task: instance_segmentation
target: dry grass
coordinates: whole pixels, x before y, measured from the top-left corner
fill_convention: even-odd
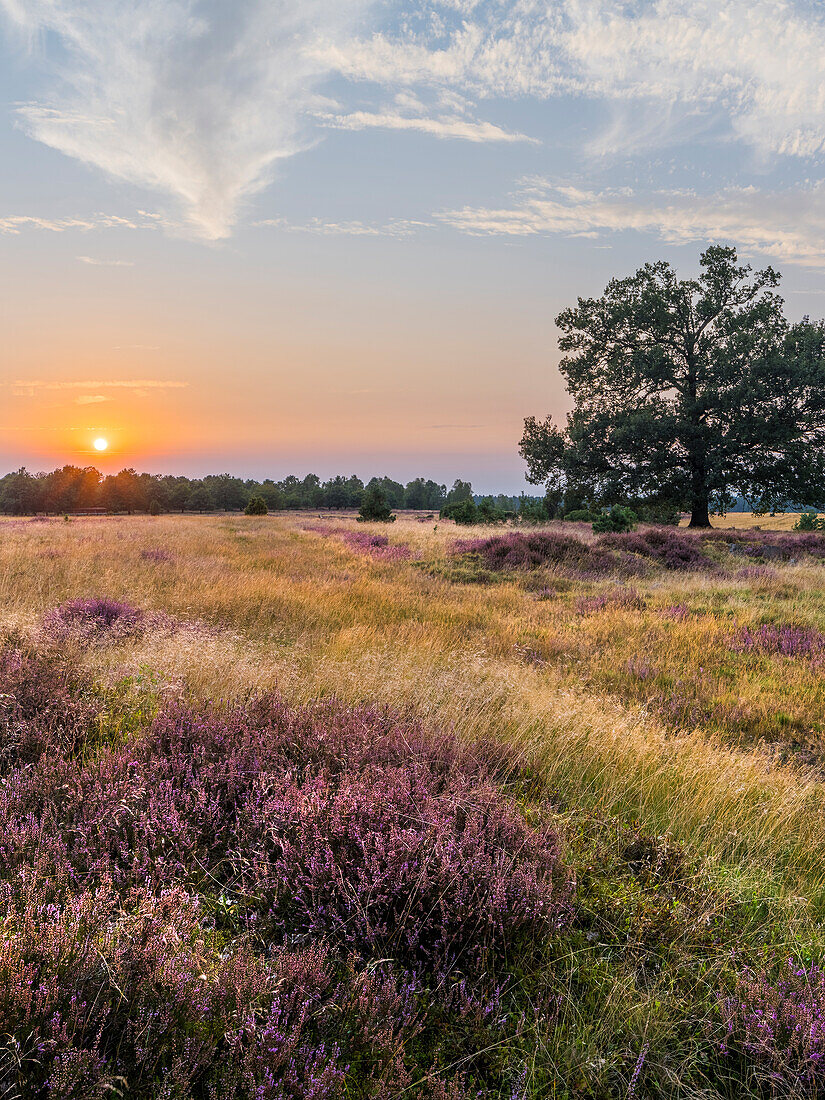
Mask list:
[[[825,626],[825,569],[812,563],[781,567],[756,582],[702,575],[656,574],[636,586],[647,607],[580,615],[574,605],[583,592],[615,592],[616,583],[586,584],[551,576],[557,598],[537,602],[517,579],[489,586],[453,584],[410,563],[382,562],[352,551],[335,538],[305,530],[307,517],[162,517],[4,523],[0,529],[0,626],[6,631],[34,632],[43,613],[66,598],[105,595],[210,624],[204,633],[157,634],[113,650],[95,650],[82,657],[100,676],[145,676],[205,696],[227,698],[275,686],[294,701],[333,694],[349,701],[372,699],[412,711],[469,737],[491,732],[514,745],[568,805],[639,821],[649,831],[673,834],[723,873],[784,901],[795,920],[820,915],[825,907],[825,787],[815,771],[778,764],[776,754],[741,737],[720,738],[713,705],[737,705],[758,724],[762,716],[786,712],[792,730],[808,729],[815,744],[823,699],[820,672],[798,661],[744,658],[725,647],[731,626],[774,614]],[[456,532],[452,526],[403,519],[385,532],[431,564],[444,561]],[[704,677],[710,717],[675,730],[656,717],[667,694],[699,674]],[[670,605],[690,606],[692,614],[682,622],[662,615]],[[147,559],[143,552],[161,549],[170,560]],[[638,674],[655,665],[655,676]]]

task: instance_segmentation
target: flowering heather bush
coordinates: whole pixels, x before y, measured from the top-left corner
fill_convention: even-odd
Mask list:
[[[472,555],[478,558],[484,567],[493,571],[521,569],[533,569],[545,566],[556,566],[585,575],[596,575],[605,574],[619,569],[619,563],[614,555],[598,547],[594,547],[572,536],[553,532],[513,532],[488,538],[457,540],[453,545],[453,553]]]
[[[817,966],[804,967],[789,959],[780,977],[775,980],[747,969],[739,978],[733,995],[720,1001],[720,1006],[727,1033],[722,1050],[741,1049],[768,1074],[780,1093],[796,1096],[820,1096],[825,1082],[825,973]]]
[[[143,627],[145,617],[142,611],[125,603],[104,597],[72,600],[60,605],[46,614],[43,621],[43,633],[53,642],[72,641],[91,643],[102,643],[119,641],[139,633]]]
[[[166,563],[174,561],[174,556],[168,550],[161,548],[141,549],[141,557],[143,560],[150,561],[157,563]]]
[[[646,607],[646,603],[634,589],[620,589],[615,592],[580,598],[576,601],[575,608],[578,614],[583,615],[592,614],[611,609],[641,610]]]
[[[634,554],[646,558],[671,570],[693,570],[714,568],[713,564],[702,551],[700,541],[694,536],[685,534],[669,528],[649,528],[641,531],[621,534],[605,534],[598,539],[598,546]]]
[[[509,1015],[507,956],[536,950],[569,922],[571,888],[552,829],[532,826],[498,788],[512,772],[506,753],[491,745],[467,749],[384,712],[329,703],[293,710],[275,696],[232,709],[167,707],[142,736],[93,756],[73,754],[59,727],[42,718],[44,746],[37,767],[12,766],[0,791],[0,1042],[0,1095],[101,1097],[125,1077],[131,1097],[239,1097],[257,1100],[395,1096],[440,1066],[472,1066],[473,1054],[496,1041]],[[33,675],[10,658],[7,687],[21,716],[43,712]],[[478,1081],[451,1073],[414,1093],[442,1100],[479,1095]]]
[[[730,642],[731,649],[737,652],[751,652],[812,659],[821,659],[825,654],[825,635],[813,628],[789,624],[778,624],[768,623],[755,628],[743,627]]]
[[[179,619],[164,612],[147,612],[125,603],[106,598],[93,598],[66,602],[46,613],[42,623],[42,638],[46,643],[59,646],[66,643],[100,646],[113,645],[151,633],[210,635],[217,633],[217,628],[202,621]]]
[[[391,545],[386,536],[370,534],[366,532],[346,530],[340,533],[341,540],[350,548],[375,558],[390,561],[404,561],[410,557],[410,551],[408,547],[402,544]]]
[[[303,528],[327,537],[333,536],[338,538],[353,550],[377,559],[388,561],[404,561],[409,559],[411,555],[410,548],[403,544],[390,544],[387,536],[372,534],[362,531],[353,531],[346,528],[335,528],[316,526]]]
[[[683,622],[690,618],[691,613],[688,605],[683,604],[672,605],[661,609],[661,614],[666,617],[681,622]]]
[[[0,653],[0,777],[12,767],[27,765],[37,760],[44,752],[57,750],[61,753],[70,755],[82,744],[91,728],[100,706],[90,689],[66,667],[36,654],[26,653],[10,648],[1,648]]]
[[[788,560],[805,556],[825,558],[825,534],[813,532],[795,533],[717,530],[703,533],[698,536],[702,542],[724,543],[735,553],[754,558],[764,558],[770,560]]]

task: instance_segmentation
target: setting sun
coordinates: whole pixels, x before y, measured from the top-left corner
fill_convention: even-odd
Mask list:
[[[108,441],[104,438],[98,438],[94,440],[93,446],[96,450],[100,452],[106,451],[108,448]]]

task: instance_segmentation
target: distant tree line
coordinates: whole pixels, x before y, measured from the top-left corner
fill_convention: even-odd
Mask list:
[[[388,477],[374,477],[365,484],[358,476],[337,475],[324,482],[314,473],[301,478],[291,475],[279,480],[245,480],[227,473],[196,479],[181,476],[138,473],[130,468],[106,477],[93,467],[80,468],[68,465],[50,472],[32,473],[23,468],[0,478],[0,512],[7,514],[59,514],[87,511],[100,511],[116,513],[242,511],[254,497],[262,499],[268,511],[319,509],[356,509],[362,506],[366,492],[378,490],[391,509],[412,509],[439,512],[448,505],[474,499],[471,483],[457,479],[451,489],[421,476],[404,485]],[[495,502],[502,510],[517,510],[518,498],[499,496]]]

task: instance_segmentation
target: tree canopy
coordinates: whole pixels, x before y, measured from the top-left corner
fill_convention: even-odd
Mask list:
[[[825,494],[825,322],[787,322],[782,298],[775,292],[780,276],[770,267],[757,272],[739,263],[735,247],[710,246],[701,256],[699,277],[681,280],[668,262],[649,263],[628,278],[611,280],[601,298],[583,298],[556,318],[563,355],[560,367],[575,405],[563,430],[548,419],[527,418],[520,446],[531,482],[599,505],[654,500],[690,510],[692,526],[709,526],[709,507],[738,491],[764,508],[795,500],[817,505]]]

